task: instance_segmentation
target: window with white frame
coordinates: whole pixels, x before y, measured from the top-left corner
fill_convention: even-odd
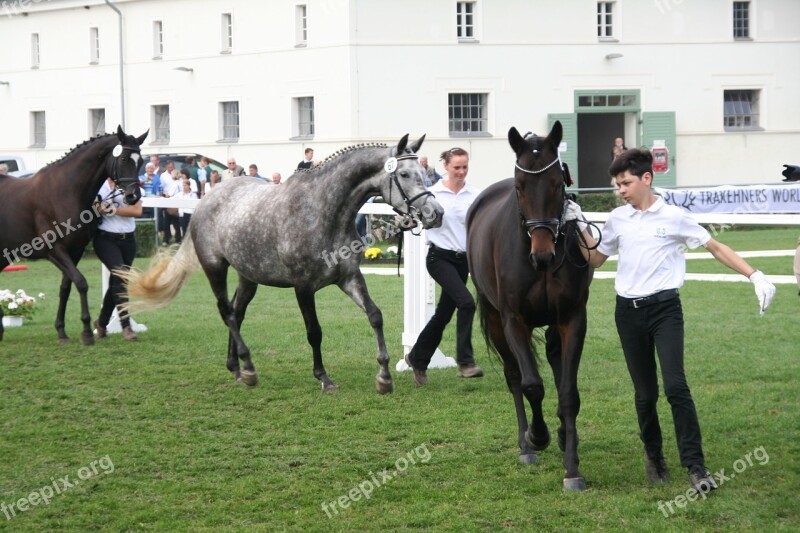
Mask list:
[[[487,105],[488,95],[485,93],[452,93],[448,95],[448,110],[449,124],[448,128],[451,135],[466,135],[483,134],[488,133],[488,112]]]
[[[46,144],[46,128],[45,111],[32,111],[30,114],[31,148],[43,148]]]
[[[615,2],[597,2],[597,37],[601,40],[614,38],[613,20],[614,8]]]
[[[240,133],[239,130],[239,101],[220,102],[221,124],[221,141],[238,141]]]
[[[40,60],[40,42],[38,33],[31,33],[31,68],[39,68]]]
[[[106,132],[105,119],[105,108],[95,108],[93,109],[89,109],[89,133],[91,137],[102,135]]]
[[[312,138],[315,132],[314,111],[314,97],[298,97],[293,99],[293,108],[294,124],[293,129],[294,137]]]
[[[99,61],[100,49],[99,32],[99,28],[95,27],[91,27],[89,30],[90,46],[90,64],[97,64]]]
[[[152,144],[167,144],[170,140],[170,124],[169,105],[153,105],[151,108],[151,129],[153,132],[153,139]]]
[[[475,12],[476,2],[460,1],[456,3],[457,11],[457,36],[460,40],[464,40],[468,41],[476,39],[475,30]]]
[[[750,9],[749,11],[750,2],[746,1],[735,1],[733,4],[733,35],[734,39],[750,39]]]
[[[153,59],[161,59],[163,55],[164,48],[163,43],[163,24],[161,20],[153,21]]]
[[[759,129],[759,108],[760,90],[724,90],[724,127],[727,131]]]
[[[308,38],[307,17],[307,6],[304,4],[295,6],[296,43],[296,46],[306,46]]]
[[[221,53],[231,53],[233,45],[233,38],[232,13],[223,13],[221,16]]]

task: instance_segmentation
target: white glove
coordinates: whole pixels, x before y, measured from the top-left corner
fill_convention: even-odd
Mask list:
[[[580,207],[578,204],[571,200],[568,200],[566,209],[565,209],[563,217],[563,223],[572,220],[577,220],[580,231],[582,232],[586,229],[587,225],[583,220],[585,220]]]
[[[775,294],[776,290],[775,286],[769,282],[763,272],[757,270],[750,276],[749,280],[753,283],[756,295],[760,304],[760,316],[763,316],[765,311],[769,306]]]

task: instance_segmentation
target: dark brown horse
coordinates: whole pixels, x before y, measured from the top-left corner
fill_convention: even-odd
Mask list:
[[[468,242],[467,248],[471,274],[477,290],[481,324],[488,345],[499,353],[503,360],[505,377],[514,400],[519,428],[520,461],[530,465],[538,460],[536,451],[544,450],[550,443],[550,434],[542,413],[544,386],[538,368],[532,337],[534,328],[546,326],[546,353],[554,375],[558,396],[558,443],[564,454],[563,461],[566,471],[564,486],[567,490],[583,490],[587,487],[578,467],[576,418],[580,407],[577,377],[587,324],[586,307],[593,270],[586,265],[579,247],[582,243],[574,221],[562,225],[566,193],[565,186],[570,184],[568,170],[562,166],[558,153],[563,131],[560,122],[556,122],[547,138],[532,136],[523,137],[512,126],[507,137],[516,155],[515,177],[493,184],[477,198],[467,214]],[[527,422],[524,398],[530,404],[533,414],[530,427]]]
[[[18,179],[0,175],[0,270],[14,262],[31,259],[49,259],[63,274],[59,295],[59,303],[55,325],[61,343],[69,341],[64,328],[64,319],[68,299],[73,282],[80,294],[83,329],[80,342],[86,346],[94,343],[87,297],[88,283],[78,269],[77,265],[99,222],[98,209],[95,204],[101,184],[109,177],[124,191],[126,203],[135,204],[140,198],[138,179],[141,163],[140,146],[146,137],[147,131],[138,138],[125,134],[119,126],[117,132],[94,138],[79,145],[60,159],[42,169],[29,179]],[[3,337],[3,327],[0,321],[0,342]]]

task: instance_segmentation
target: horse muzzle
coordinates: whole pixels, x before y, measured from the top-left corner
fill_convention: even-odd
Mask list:
[[[137,182],[129,185],[124,189],[124,200],[126,204],[131,205],[135,205],[141,198],[141,190]]]
[[[444,210],[438,202],[430,196],[420,210],[420,217],[424,228],[428,229],[431,228],[436,228],[441,226],[443,221]]]

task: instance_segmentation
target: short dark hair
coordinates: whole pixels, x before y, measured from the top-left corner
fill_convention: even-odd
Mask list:
[[[308,154],[309,152],[313,152],[314,150],[314,149],[309,147],[304,150],[304,154]]]
[[[611,177],[615,177],[620,174],[628,171],[632,174],[640,178],[646,173],[653,174],[652,163],[653,165],[653,158],[651,152],[646,148],[637,149],[633,148],[624,151],[614,159],[609,168],[609,173]]]
[[[184,167],[180,169],[180,173],[188,178],[190,178],[190,173],[188,169]]]
[[[258,169],[257,165],[255,164],[250,164],[249,167],[249,169],[253,169],[257,171]]]

